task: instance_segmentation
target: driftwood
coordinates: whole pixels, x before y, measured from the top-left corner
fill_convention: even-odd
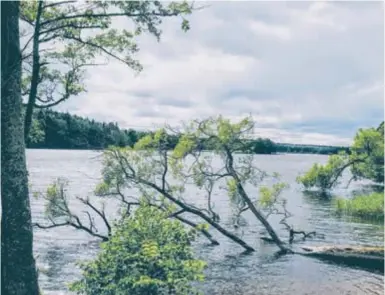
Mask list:
[[[361,268],[370,271],[374,271],[384,273],[384,247],[368,247],[346,246],[324,246],[322,247],[301,247],[304,252],[297,252],[297,254],[320,259],[326,261],[353,267]]]

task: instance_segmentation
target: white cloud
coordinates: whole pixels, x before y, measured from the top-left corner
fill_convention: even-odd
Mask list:
[[[273,25],[269,25],[263,22],[255,20],[252,20],[250,23],[251,30],[255,32],[257,36],[262,35],[264,35],[274,37],[283,40],[287,40],[291,39],[291,32],[289,28],[284,26]]]
[[[142,38],[139,43],[141,50],[138,56],[144,66],[144,70],[137,78],[130,69],[116,62],[111,62],[108,66],[90,71],[87,83],[88,94],[75,98],[62,105],[61,109],[107,121],[116,121],[124,127],[160,125],[164,123],[177,124],[182,120],[221,114],[232,118],[252,113],[262,128],[267,128],[265,134],[276,141],[333,144],[349,143],[355,127],[376,124],[383,119],[384,39],[382,3],[366,2],[212,2],[208,8],[194,13],[191,19],[191,31],[184,33],[180,31],[180,20],[165,21],[163,25],[164,34],[160,43],[149,37]],[[309,127],[313,132],[309,133],[300,131]],[[117,22],[117,26],[125,26],[124,22]]]

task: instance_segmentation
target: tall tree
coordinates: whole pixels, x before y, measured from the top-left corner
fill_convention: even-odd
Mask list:
[[[33,109],[51,107],[58,104],[72,96],[78,95],[86,90],[83,81],[85,68],[96,65],[101,56],[121,62],[136,71],[140,71],[143,67],[135,58],[135,54],[139,49],[136,38],[144,32],[154,36],[159,40],[161,35],[160,25],[163,18],[182,16],[182,30],[189,30],[189,23],[184,17],[192,12],[193,7],[186,2],[173,2],[166,4],[159,1],[73,1],[69,0],[56,2],[46,1],[22,1],[22,8],[20,18],[23,24],[32,33],[24,35],[26,38],[23,53],[24,68],[23,93],[28,99],[25,118],[25,135],[27,140],[31,126]],[[127,18],[131,23],[123,29],[113,25],[116,20]],[[60,43],[60,48],[54,44]]]
[[[22,114],[21,85],[21,60],[19,26],[19,1],[1,1],[1,31],[2,35],[1,50],[1,136],[2,140],[1,159],[1,199],[2,203],[1,236],[1,294],[34,295],[39,295],[36,268],[33,253],[33,239],[26,164]]]

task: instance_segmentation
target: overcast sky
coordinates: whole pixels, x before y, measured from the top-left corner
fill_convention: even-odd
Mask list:
[[[209,2],[209,7],[194,13],[191,17],[191,30],[185,33],[180,30],[180,19],[168,20],[162,25],[163,35],[160,43],[149,37],[141,38],[139,43],[141,50],[138,57],[144,66],[143,72],[137,77],[125,66],[116,62],[90,71],[87,77],[88,92],[80,97],[75,97],[59,107],[62,110],[103,121],[116,121],[123,128],[148,128],[166,123],[175,125],[184,120],[221,114],[234,119],[252,113],[258,125],[258,135],[282,142],[318,144],[349,144],[358,127],[377,126],[384,117],[384,13],[382,2],[270,2]]]

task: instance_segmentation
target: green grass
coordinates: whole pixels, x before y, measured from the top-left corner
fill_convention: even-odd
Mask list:
[[[343,199],[336,199],[335,206],[338,213],[351,216],[356,217],[367,219],[384,220],[384,192],[381,193],[372,193],[368,195],[364,195],[355,197],[349,200]]]

